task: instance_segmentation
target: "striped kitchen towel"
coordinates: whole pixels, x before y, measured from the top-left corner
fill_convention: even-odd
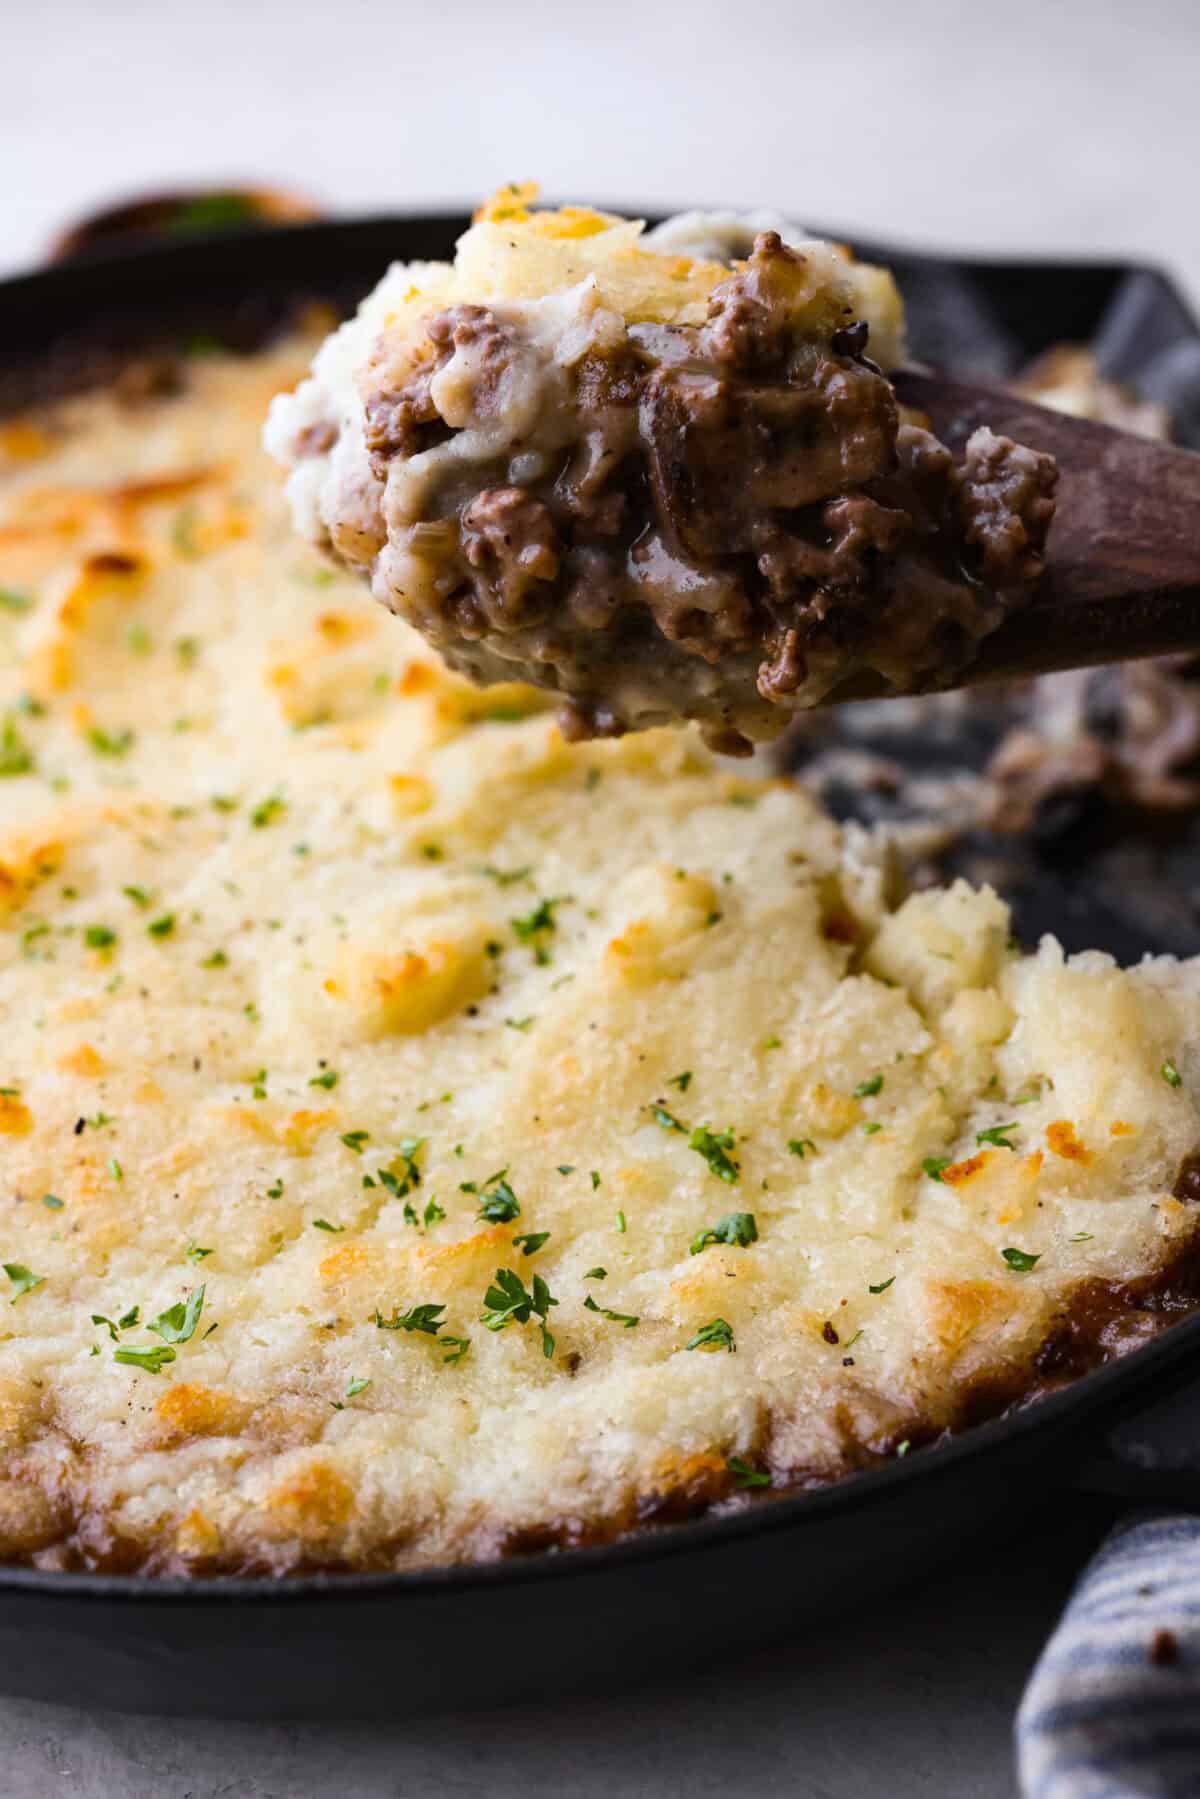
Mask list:
[[[1032,1676],[1019,1711],[1016,1728],[1019,1771],[1024,1799],[1200,1799],[1200,1517],[1163,1514],[1136,1517],[1113,1532],[1085,1571]]]

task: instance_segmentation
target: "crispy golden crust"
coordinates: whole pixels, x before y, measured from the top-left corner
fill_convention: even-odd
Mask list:
[[[42,1565],[209,1572],[410,1566],[594,1539],[741,1499],[746,1466],[784,1488],[839,1478],[1113,1355],[1193,1301],[1194,1180],[1176,1174],[1197,1140],[1197,971],[1162,961],[1122,974],[1103,958],[1012,954],[1003,904],[963,886],[889,906],[882,870],[794,787],[742,778],[682,736],[568,747],[527,690],[471,691],[289,535],[274,477],[255,446],[269,395],[301,371],[310,343],[197,364],[182,395],[127,410],[109,396],[6,428],[0,447],[0,1262],[0,1554]],[[487,1294],[499,1270],[543,1281],[549,1356],[536,1313]]]

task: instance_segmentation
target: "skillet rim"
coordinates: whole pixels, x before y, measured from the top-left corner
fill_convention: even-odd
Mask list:
[[[1133,1399],[1160,1373],[1179,1372],[1193,1355],[1200,1366],[1200,1310],[1165,1328],[1155,1339],[1071,1381],[1062,1388],[895,1460],[823,1485],[675,1524],[642,1526],[611,1542],[493,1560],[390,1571],[203,1577],[107,1574],[0,1564],[0,1594],[32,1593],[63,1600],[89,1598],[131,1605],[178,1607],[297,1603],[319,1597],[361,1601],[412,1593],[459,1592],[598,1574],[612,1567],[699,1553],[800,1526],[808,1519],[863,1510],[919,1479],[928,1486],[966,1461],[1059,1425],[1082,1426],[1099,1409]],[[332,285],[320,251],[336,243],[360,254],[388,254],[384,243],[417,228],[455,233],[470,221],[466,210],[414,209],[264,227],[246,226],[195,237],[104,245],[48,267],[20,269],[0,280],[0,314],[29,305],[36,335],[54,327],[37,316],[37,301],[47,296],[69,300],[77,290],[85,335],[87,289],[112,277],[105,299],[112,311],[169,310],[205,298],[211,288],[191,289],[178,285],[193,267],[215,274],[214,287],[240,286],[246,299],[254,296],[250,283],[279,247],[291,251],[273,287],[291,275],[298,290],[304,285],[296,261],[311,263],[311,280]],[[940,268],[955,267],[979,278],[1028,270],[1115,279],[1136,273],[1160,281],[1198,336],[1200,330],[1169,266],[1153,263],[1013,253],[994,256],[969,251],[938,254],[904,241],[884,241],[817,227],[818,233],[849,241],[867,258]],[[656,220],[661,211],[627,206],[611,209]],[[90,323],[101,342],[106,318],[103,312]],[[148,272],[158,278],[144,285],[137,277]]]
[[[491,1561],[385,1571],[266,1576],[161,1577],[50,1570],[0,1564],[0,1593],[36,1592],[55,1597],[171,1605],[293,1602],[322,1597],[365,1600],[407,1593],[453,1592],[600,1573],[613,1566],[721,1549],[747,1537],[761,1537],[833,1514],[865,1509],[919,1478],[931,1487],[939,1475],[950,1475],[962,1462],[1061,1425],[1081,1428],[1095,1411],[1131,1398],[1151,1383],[1156,1372],[1184,1377],[1190,1359],[1200,1364],[1200,1311],[1181,1318],[1151,1341],[1041,1397],[906,1456],[819,1487],[747,1504],[744,1509],[667,1525],[647,1526],[603,1544],[525,1554]]]
[[[456,233],[471,224],[471,208],[450,206],[357,214],[334,214],[314,220],[267,226],[245,225],[199,234],[158,239],[107,240],[102,248],[85,248],[58,262],[18,267],[0,276],[0,305],[70,287],[77,279],[134,272],[152,265],[169,272],[173,263],[224,263],[228,275],[240,252],[260,252],[249,260],[270,260],[270,252],[281,248],[311,246],[314,256],[323,244],[342,241],[367,251],[385,237],[419,227]],[[1131,275],[1148,276],[1164,283],[1198,335],[1200,326],[1174,268],[1168,262],[1124,258],[1115,252],[1096,257],[1015,251],[985,253],[980,247],[936,252],[919,243],[816,223],[811,226],[813,235],[850,245],[859,258],[886,261],[890,258],[934,268],[955,268],[979,275],[1037,270],[1041,272],[1117,279]],[[655,225],[669,215],[659,207],[605,201],[600,208]],[[546,205],[559,204],[547,196]]]

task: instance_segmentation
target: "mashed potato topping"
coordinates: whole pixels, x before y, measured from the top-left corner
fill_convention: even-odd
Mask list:
[[[1129,1283],[1168,1267],[1194,1237],[1194,1207],[1171,1192],[1197,1138],[1198,970],[1160,960],[1123,973],[1102,955],[1017,954],[999,898],[964,887],[897,900],[884,862],[786,782],[745,779],[683,734],[568,745],[528,688],[472,689],[291,534],[277,478],[257,444],[269,396],[297,379],[313,345],[304,340],[251,359],[195,359],[183,395],[129,408],[102,396],[0,432],[0,1552],[46,1565],[191,1570],[404,1566],[583,1540],[879,1462],[964,1421],[983,1385],[1019,1394],[1053,1368],[1085,1295],[1112,1298],[1115,1350],[1145,1325]]]

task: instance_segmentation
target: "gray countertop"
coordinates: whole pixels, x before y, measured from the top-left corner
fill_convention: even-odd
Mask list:
[[[533,1702],[506,1710],[343,1725],[233,1724],[94,1714],[18,1700],[0,1700],[0,1789],[7,1799],[402,1799],[418,1795],[594,1799],[726,1799],[735,1792],[761,1799],[1009,1799],[1015,1792],[1011,1738],[1013,1716],[1029,1669],[1057,1616],[1075,1574],[1110,1516],[1104,1504],[1067,1494],[1050,1516],[1003,1545],[978,1549],[967,1562],[891,1594],[869,1613],[831,1618],[752,1654],[594,1698]],[[553,1657],[553,1643],[525,1649]],[[517,1640],[496,1652],[522,1653]]]

